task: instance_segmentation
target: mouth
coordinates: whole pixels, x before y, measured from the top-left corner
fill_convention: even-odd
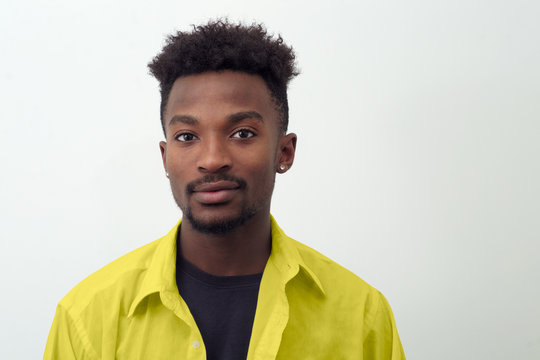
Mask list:
[[[193,190],[193,195],[196,200],[201,203],[207,205],[213,205],[218,204],[225,203],[231,200],[239,189],[240,189],[240,185],[238,183],[230,181],[216,181],[218,182],[206,183],[195,186]]]
[[[205,183],[195,186],[193,192],[215,192],[223,190],[234,190],[240,188],[240,186],[238,183],[230,181],[221,180],[221,181]]]

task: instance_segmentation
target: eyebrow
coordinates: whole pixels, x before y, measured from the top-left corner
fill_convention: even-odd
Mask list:
[[[178,122],[181,123],[183,123],[189,125],[194,125],[198,123],[198,120],[194,117],[187,115],[175,115],[170,119],[169,123],[169,127]]]
[[[240,112],[232,114],[227,117],[227,120],[232,123],[237,123],[243,120],[248,119],[256,119],[262,122],[264,122],[263,116],[259,113],[255,111],[246,111],[244,112]],[[189,125],[195,125],[199,123],[198,119],[192,116],[188,115],[174,115],[169,122],[169,127],[178,122]]]
[[[250,118],[260,120],[258,121],[264,122],[263,116],[257,112],[255,111],[247,111],[245,112],[240,112],[233,114],[228,117],[228,121],[234,123],[240,122],[241,121],[245,119],[249,119]]]

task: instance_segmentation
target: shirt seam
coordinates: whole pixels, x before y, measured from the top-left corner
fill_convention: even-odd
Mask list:
[[[382,299],[381,298],[382,294],[377,290],[376,289],[377,300],[373,302],[374,306],[368,314],[365,321],[365,329],[368,331],[364,331],[363,341],[365,341],[371,331],[372,331],[375,318],[379,312],[379,310],[381,303]]]
[[[69,309],[62,306],[69,320],[73,323],[75,330],[75,334],[80,341],[84,349],[87,354],[94,359],[100,359],[97,353],[92,345],[82,324],[82,321],[80,317],[74,318],[71,313]]]

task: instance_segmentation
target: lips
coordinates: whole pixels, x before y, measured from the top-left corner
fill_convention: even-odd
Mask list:
[[[218,204],[227,202],[231,200],[240,187],[239,183],[228,181],[219,181],[211,183],[205,183],[198,185],[194,187],[193,195],[195,199],[199,202],[203,204]]]
[[[209,183],[205,183],[195,186],[194,191],[195,192],[215,192],[223,190],[232,190],[237,189],[241,186],[240,185],[234,182],[230,181],[216,181],[218,182]]]

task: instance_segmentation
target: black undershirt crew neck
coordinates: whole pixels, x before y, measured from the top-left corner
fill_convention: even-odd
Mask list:
[[[185,259],[179,252],[177,258],[176,277],[177,285],[181,296],[185,301],[196,322],[203,339],[208,360],[231,360],[246,359],[251,335],[262,273],[258,274],[239,276],[216,276],[205,272],[199,269]]]

